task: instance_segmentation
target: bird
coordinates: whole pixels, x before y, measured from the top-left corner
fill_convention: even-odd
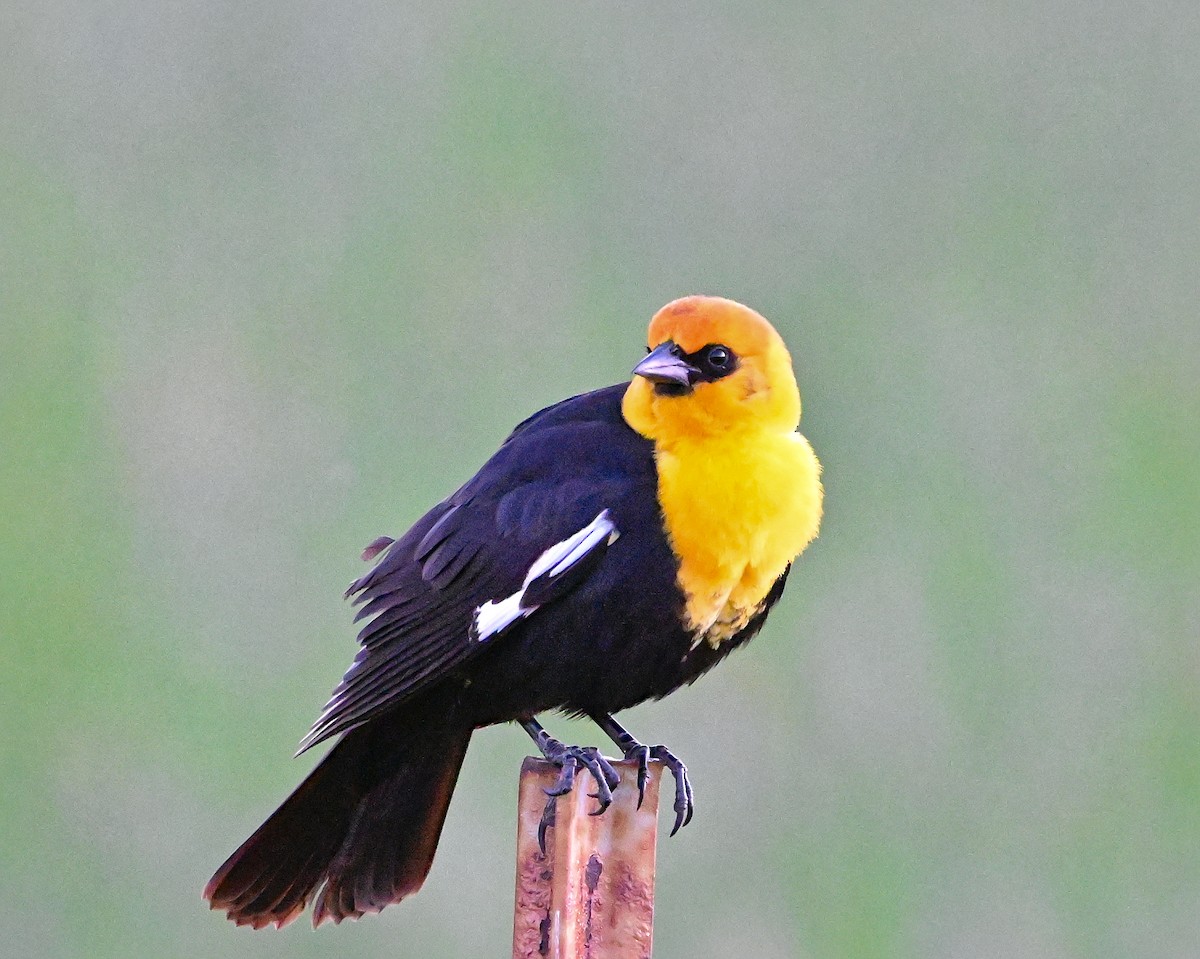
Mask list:
[[[563,400],[523,420],[475,475],[397,538],[379,537],[362,554],[373,565],[345,593],[357,606],[359,651],[300,746],[300,753],[335,736],[338,741],[289,797],[217,870],[203,892],[211,907],[240,925],[284,927],[312,904],[313,926],[374,913],[417,892],[428,874],[472,732],[482,727],[516,721],[559,771],[541,827],[552,821],[554,797],[569,792],[579,774],[595,780],[598,815],[609,805],[620,778],[598,748],[567,745],[550,735],[537,717],[551,711],[590,718],[638,768],[639,800],[649,761],[659,761],[675,776],[674,833],[691,819],[695,799],[686,767],[666,746],[641,744],[613,715],[691,683],[758,633],[783,590],[792,564],[818,534],[824,505],[820,462],[799,428],[801,401],[789,351],[777,330],[755,310],[722,296],[689,295],[666,304],[649,322],[646,349],[628,381]]]

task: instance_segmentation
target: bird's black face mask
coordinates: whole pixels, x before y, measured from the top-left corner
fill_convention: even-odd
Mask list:
[[[732,350],[720,344],[710,344],[690,354],[685,354],[682,349],[672,341],[668,340],[656,347],[633,369],[632,374],[641,376],[654,384],[656,394],[662,396],[683,396],[691,393],[697,383],[714,381],[729,375],[737,369],[738,361]]]

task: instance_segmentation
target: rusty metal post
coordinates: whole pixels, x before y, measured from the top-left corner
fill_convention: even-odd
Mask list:
[[[538,847],[538,826],[547,797],[544,789],[554,784],[559,769],[542,759],[526,758],[522,766],[519,791],[516,889],[513,959],[648,959],[651,955],[657,823],[661,763],[651,762],[642,808],[637,808],[637,764],[630,762],[613,763],[622,778],[610,808],[601,816],[588,815],[596,808],[590,776],[580,773],[572,793],[558,798],[554,825],[547,831],[545,856]]]

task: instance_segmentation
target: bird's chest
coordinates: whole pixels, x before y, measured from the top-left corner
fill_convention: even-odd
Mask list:
[[[816,534],[822,509],[818,464],[807,441],[799,433],[767,436],[723,437],[658,450],[659,496],[668,537],[679,564],[678,582],[685,598],[685,626],[699,641],[718,646],[742,630],[760,609],[773,583]]]

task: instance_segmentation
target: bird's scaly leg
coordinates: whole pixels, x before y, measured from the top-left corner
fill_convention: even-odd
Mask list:
[[[594,747],[569,746],[552,737],[538,721],[532,717],[521,721],[522,726],[548,761],[560,767],[560,773],[555,785],[545,790],[549,798],[544,809],[538,829],[539,846],[544,855],[546,830],[554,824],[556,798],[569,793],[573,787],[576,774],[581,768],[589,772],[596,783],[597,791],[588,795],[597,800],[598,808],[589,815],[601,815],[612,802],[612,790],[619,784],[619,775],[608,760]]]
[[[642,803],[649,760],[659,760],[672,773],[676,786],[674,806],[675,820],[670,836],[690,822],[694,811],[694,797],[686,767],[682,761],[662,745],[647,746],[640,743],[609,714],[591,714],[591,718],[613,741],[623,751],[625,759],[638,761],[639,809]]]

